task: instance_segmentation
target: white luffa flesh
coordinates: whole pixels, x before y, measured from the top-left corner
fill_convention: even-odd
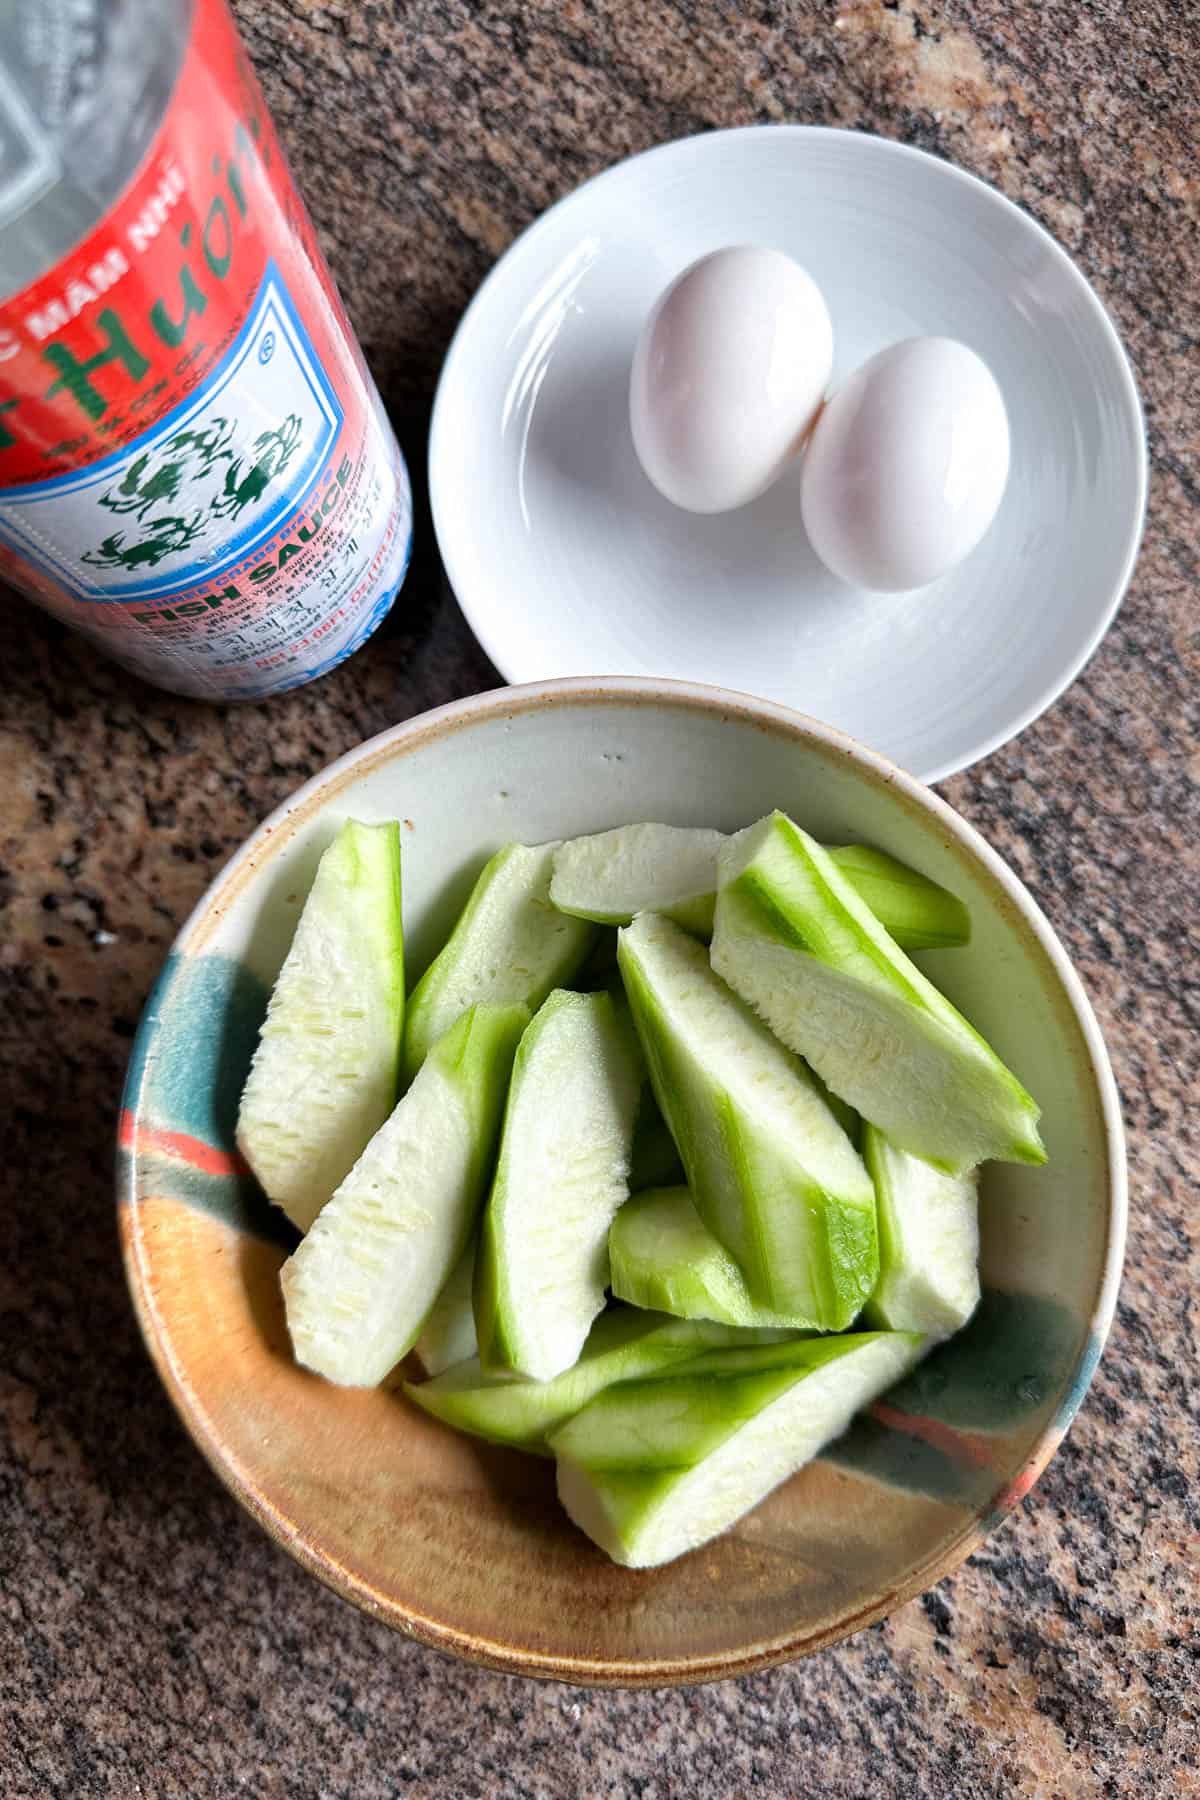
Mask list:
[[[240,1105],[236,1141],[266,1193],[301,1231],[306,1231],[394,1105],[403,1003],[403,973],[398,854],[394,829],[349,823],[324,855],[273,992]]]
[[[979,1239],[977,1184],[975,1174],[951,1176],[889,1143],[880,1131],[867,1126],[863,1153],[876,1184],[881,1267],[880,1278],[866,1310],[870,1321],[888,1329],[921,1331],[937,1337],[948,1337],[967,1323],[981,1297],[978,1271]]]
[[[517,1044],[530,1018],[525,1006],[470,1008],[434,1048],[413,1084],[347,1176],[283,1270],[281,1280],[293,1347],[300,1362],[342,1385],[372,1385],[381,1380],[414,1343],[475,1227]]]
[[[959,1173],[988,1158],[1007,1156],[1025,1120],[1014,1105],[1009,1117],[994,1105],[994,1065],[976,1052],[975,1046],[928,1013],[915,1011],[902,997],[881,992],[786,946],[718,932],[712,950],[713,967],[754,1009],[775,1034],[809,1062],[829,1088],[902,1147]]]
[[[525,1035],[514,1070],[495,1180],[484,1220],[482,1255],[490,1279],[479,1286],[497,1315],[487,1323],[479,1314],[480,1341],[491,1366],[505,1366],[535,1380],[549,1380],[576,1362],[592,1324],[603,1307],[609,1278],[608,1231],[617,1209],[627,1199],[631,1143],[643,1072],[636,1041],[606,993],[588,995],[552,993]]]
[[[473,1241],[459,1258],[433,1306],[414,1348],[426,1374],[433,1377],[474,1357],[478,1348],[472,1298],[475,1262],[475,1246]]]
[[[556,852],[550,894],[554,905],[564,911],[610,925],[628,924],[640,911],[662,912],[690,930],[711,932],[717,876],[717,857],[725,836],[713,830],[642,823],[564,842]]]

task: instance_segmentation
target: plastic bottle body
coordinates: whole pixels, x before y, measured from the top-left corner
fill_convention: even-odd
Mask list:
[[[292,181],[224,0],[83,0],[66,10],[49,0],[21,15],[22,44],[0,38],[0,318],[0,575],[100,645],[118,661],[166,689],[206,698],[253,698],[285,690],[321,675],[360,646],[388,612],[408,566],[412,513],[407,470]],[[57,44],[49,34],[66,15],[91,35]],[[30,45],[30,21],[44,13],[45,29]]]

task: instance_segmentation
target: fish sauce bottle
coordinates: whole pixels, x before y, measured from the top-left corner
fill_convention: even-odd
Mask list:
[[[219,700],[268,696],[317,678],[357,650],[389,611],[406,573],[413,515],[406,467],[295,187],[225,0],[24,0],[0,14],[0,577],[146,679],[176,693]]]

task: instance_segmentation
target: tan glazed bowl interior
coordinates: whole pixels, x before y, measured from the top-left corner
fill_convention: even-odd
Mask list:
[[[1079,1404],[1099,1355],[1115,1301],[1125,1229],[1124,1161],[1116,1093],[1099,1029],[1064,953],[1023,887],[969,827],[929,791],[838,734],[779,707],[719,690],[651,680],[568,681],[489,693],[403,724],[361,746],[306,786],[258,830],[218,878],[185,926],[147,1007],[134,1050],[121,1120],[118,1191],[128,1277],[147,1344],[184,1423],[222,1480],[286,1550],[348,1600],[424,1642],[496,1668],[583,1683],[646,1685],[716,1679],[808,1653],[879,1618],[954,1567],[1037,1479]],[[319,855],[344,817],[402,820],[405,931],[411,984],[434,952],[486,856],[505,841],[541,842],[643,819],[736,830],[777,806],[829,841],[862,840],[892,852],[957,892],[972,911],[971,945],[918,958],[1040,1099],[1049,1161],[1044,1169],[989,1166],[982,1187],[983,1301],[972,1324],[726,1535],[668,1566],[638,1573],[613,1566],[556,1505],[552,1464],[460,1437],[409,1405],[396,1389],[341,1391],[298,1369],[291,1360],[277,1282],[290,1232],[259,1194],[233,1147],[237,1101],[267,999]]]

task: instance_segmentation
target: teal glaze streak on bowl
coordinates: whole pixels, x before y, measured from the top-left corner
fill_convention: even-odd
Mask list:
[[[973,1462],[965,1445],[943,1447],[868,1413],[855,1419],[844,1435],[822,1453],[823,1460],[882,1485],[973,1509],[986,1503],[995,1486],[996,1470]]]
[[[1066,1431],[1083,1401],[1101,1357],[1103,1346],[1100,1338],[1091,1332],[1077,1363],[1074,1376],[1066,1393],[1060,1402],[1054,1421],[1054,1430],[1060,1435]]]
[[[144,1009],[129,1063],[122,1102],[118,1156],[122,1165],[118,1191],[128,1199],[134,1194],[128,1164],[135,1145],[139,1161],[153,1168],[153,1187],[240,1230],[290,1248],[297,1239],[293,1229],[262,1193],[236,1148],[236,1126],[239,1101],[269,997],[263,984],[233,958],[219,954],[191,956],[174,954],[168,958]]]
[[[995,1492],[1004,1445],[988,1443],[1035,1414],[1066,1381],[1079,1327],[1070,1309],[1049,1297],[985,1290],[975,1314],[964,1330],[936,1350],[865,1417],[861,1418],[825,1453],[826,1459],[887,1484],[941,1500],[980,1506]],[[1093,1356],[1085,1374],[1069,1380],[1068,1397],[1055,1412],[1052,1430],[1071,1418],[1085,1391],[1096,1361]]]
[[[986,1290],[969,1324],[954,1338],[942,1346],[891,1392],[890,1401],[901,1412],[934,1419],[960,1430],[984,1433],[1003,1432],[1043,1404],[1066,1380],[1079,1334],[1079,1321],[1067,1306],[1050,1297]]]

